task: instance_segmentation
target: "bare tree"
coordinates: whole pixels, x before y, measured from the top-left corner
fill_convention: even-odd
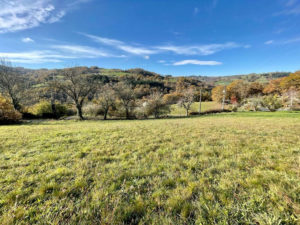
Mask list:
[[[20,93],[21,95],[23,89],[24,81],[22,81],[22,78],[19,73],[16,72],[13,68],[10,62],[8,62],[3,59],[1,60],[0,61],[0,90],[2,94],[7,96],[10,98],[15,110],[19,111],[21,110],[20,99]]]
[[[164,101],[162,92],[157,91],[153,93],[147,98],[146,105],[146,110],[148,115],[154,115],[155,118],[159,118],[160,115],[167,113],[170,111],[170,108],[168,104]]]
[[[182,91],[182,96],[179,101],[178,104],[179,106],[184,108],[186,111],[186,116],[188,116],[189,111],[193,102],[194,102],[194,89],[190,87],[191,88],[187,88]]]
[[[125,115],[126,119],[129,119],[131,110],[134,105],[135,101],[135,96],[133,86],[125,82],[119,82],[114,88],[116,95],[125,111]]]
[[[290,108],[293,108],[295,100],[297,103],[298,99],[297,97],[298,93],[298,92],[296,88],[292,87],[285,93],[287,95],[290,101],[290,105],[289,103]]]
[[[76,67],[72,68],[69,68],[62,70],[61,77],[62,75],[62,80],[56,80],[54,83],[55,87],[59,88],[59,89],[72,99],[76,107],[78,119],[83,120],[84,118],[82,112],[82,108],[85,100],[86,100],[89,95],[93,94],[96,89],[97,85],[97,83],[93,80],[91,76],[87,74],[84,74],[84,69],[80,67]]]
[[[107,84],[103,86],[100,91],[100,97],[96,100],[96,104],[100,105],[102,111],[104,116],[104,120],[108,119],[107,118],[107,115],[110,108],[111,107],[114,105],[115,101],[115,94],[111,84]]]

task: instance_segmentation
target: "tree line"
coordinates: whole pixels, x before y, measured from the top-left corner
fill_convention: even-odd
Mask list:
[[[272,80],[265,84],[257,82],[246,82],[242,80],[236,80],[232,82],[227,86],[223,85],[219,85],[212,89],[212,98],[214,101],[221,102],[225,101],[225,103],[230,104],[236,108],[243,106],[245,106],[255,111],[259,108],[265,107],[268,111],[275,111],[281,108],[293,110],[299,108],[300,90],[300,71],[296,71],[295,73],[292,73],[285,77],[282,77]]]
[[[100,75],[96,73],[90,73],[90,68],[84,67],[77,67],[67,68],[56,71],[47,71],[43,74],[35,77],[22,74],[19,70],[6,61],[2,60],[0,64],[0,89],[3,101],[11,103],[10,111],[14,110],[16,115],[20,115],[24,118],[34,118],[39,116],[43,118],[57,118],[67,115],[73,115],[75,111],[79,119],[83,120],[85,114],[96,116],[101,114],[105,120],[110,116],[113,118],[123,118],[127,119],[138,118],[147,118],[150,116],[157,118],[167,114],[170,110],[170,105],[177,103],[186,109],[187,116],[192,103],[197,97],[197,91],[203,88],[203,100],[211,100],[210,93],[211,88],[206,86],[202,82],[191,79],[180,78],[175,81],[171,79],[164,79],[160,75],[148,73],[142,70],[135,69],[130,71],[139,72],[141,76],[114,76],[108,77]],[[2,113],[8,110],[8,105],[6,109],[2,109]]]
[[[170,111],[170,106],[176,104],[185,109],[187,117],[190,114],[192,103],[213,100],[229,106],[234,110],[244,105],[257,109],[262,106],[277,109],[281,107],[281,103],[288,99],[290,108],[298,105],[300,72],[293,73],[286,77],[282,77],[263,84],[256,82],[248,82],[241,80],[235,80],[227,86],[221,85],[214,87],[206,83],[193,78],[183,77],[176,78],[168,76],[163,77],[157,74],[139,69],[127,70],[128,73],[139,74],[130,76],[105,76],[93,71],[98,71],[98,67],[75,67],[56,70],[45,70],[37,75],[32,70],[32,75],[24,74],[20,69],[13,67],[8,61],[0,60],[0,118],[4,120],[26,118],[58,118],[76,114],[79,119],[83,121],[85,115],[95,116],[102,115],[103,119],[112,118],[123,118],[127,119],[152,117],[157,118],[167,115]],[[201,113],[201,103],[198,112]]]

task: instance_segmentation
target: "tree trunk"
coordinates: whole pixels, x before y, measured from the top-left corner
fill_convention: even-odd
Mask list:
[[[290,103],[290,107],[292,110],[293,106],[294,94],[292,93],[291,92]]]
[[[226,96],[226,88],[224,87],[223,93],[222,106],[222,111],[224,111],[225,100]]]
[[[16,95],[12,94],[13,93],[9,91],[9,95],[11,99],[13,106],[15,110],[20,112],[21,108],[21,107],[18,100],[15,96]]]
[[[108,119],[107,118],[108,110],[105,110],[104,115],[104,120]]]
[[[56,110],[56,106],[54,100],[51,99],[51,107],[53,116],[57,119],[58,117]]]
[[[201,109],[202,99],[202,90],[200,90],[199,103],[199,115],[201,113]]]
[[[186,115],[188,118],[189,113],[188,115],[189,109],[186,109]]]
[[[82,114],[82,105],[78,104],[76,104],[77,114],[77,115],[80,120],[84,120],[84,118]]]
[[[129,111],[127,107],[126,108],[125,110],[126,114],[126,119],[129,119]]]

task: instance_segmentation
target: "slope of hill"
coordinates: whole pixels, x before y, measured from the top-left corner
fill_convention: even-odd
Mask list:
[[[84,67],[86,73],[89,73],[102,76],[109,78],[121,78],[123,77],[134,78],[138,80],[150,80],[161,81],[176,82],[180,76],[165,75],[161,75],[157,73],[145,70],[140,68],[136,68],[127,70],[115,69],[110,69],[100,68],[96,66],[91,67]],[[196,76],[198,75],[185,76],[185,77],[197,80],[199,81],[213,86],[218,85],[226,85],[230,83],[234,80],[240,79],[249,82],[254,82],[267,83],[268,81],[282,77],[288,76],[291,72],[270,72],[268,73],[264,73],[258,74],[254,73],[242,75],[215,76]],[[29,75],[37,79],[41,77],[46,76],[50,74],[59,74],[60,69],[39,69],[35,70],[19,67],[16,69],[25,75]]]
[[[188,77],[196,79],[203,82],[209,83],[215,85],[226,85],[230,83],[234,80],[240,79],[249,82],[253,82],[266,83],[270,81],[271,80],[279,78],[288,76],[291,72],[270,72],[268,73],[262,73],[258,74],[254,73],[241,75],[237,75],[219,76],[188,76]]]

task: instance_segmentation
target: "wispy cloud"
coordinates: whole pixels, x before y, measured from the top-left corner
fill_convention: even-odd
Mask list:
[[[27,43],[34,42],[34,40],[29,37],[25,37],[27,38],[22,38],[22,42]]]
[[[247,48],[252,47],[249,45],[244,45],[238,44],[234,42],[229,42],[221,44],[194,45],[181,46],[179,45],[170,45],[152,46],[146,47],[126,44],[125,42],[119,40],[113,39],[87,34],[79,33],[85,36],[98,43],[110,46],[114,48],[118,49],[130,54],[145,56],[167,52],[172,52],[176,54],[183,55],[211,55],[217,52],[228,49],[239,48]]]
[[[287,0],[285,4],[287,5],[285,6],[291,6],[295,5],[298,1],[299,0]]]
[[[72,6],[65,1],[58,5],[58,1],[50,0],[0,0],[0,6],[1,4],[0,13],[0,33],[14,32],[31,28],[37,27],[42,24],[53,23],[60,21],[62,17],[66,14],[67,10]],[[80,2],[76,3],[79,4]]]
[[[275,16],[282,15],[296,15],[300,14],[300,1],[298,0],[288,0],[284,2],[284,7],[283,5],[284,9],[283,10],[277,13],[275,13]]]
[[[92,58],[107,57],[126,57],[123,55],[118,56],[114,55],[108,53],[88,46],[74,45],[52,45],[49,50],[42,50],[22,52],[0,52],[0,58],[4,58],[12,62],[21,63],[28,63],[32,64],[41,63],[57,63],[72,59]]]
[[[294,38],[283,40],[269,40],[264,43],[264,44],[269,45],[273,44],[276,45],[284,45],[291,44],[295,43],[300,42],[300,37],[296,37]]]
[[[72,45],[52,45],[51,48],[58,50],[60,50],[64,52],[73,54],[74,55],[81,55],[88,58],[101,57],[107,57],[111,56],[111,55],[105,52],[88,46]]]
[[[234,42],[226,42],[228,43],[220,44],[216,44],[198,45],[184,46],[168,45],[155,47],[158,49],[164,51],[169,51],[177,54],[184,55],[211,55],[217,52],[227,49],[240,48],[240,47],[247,48],[250,46],[246,45],[240,45]]]
[[[274,40],[269,40],[263,43],[266,45],[270,45],[274,43]]]
[[[12,62],[21,63],[36,63],[55,62],[62,62],[62,59],[73,59],[77,57],[67,56],[62,55],[54,52],[45,50],[46,51],[39,51],[19,52],[12,52],[14,53],[8,52],[0,52],[0,57],[8,60]]]
[[[216,61],[209,61],[193,60],[182,60],[184,61],[180,61],[173,63],[174,66],[189,65],[194,65],[209,66],[213,66],[220,65],[223,63]]]
[[[283,41],[282,44],[289,44],[293,43],[300,42],[300,37],[296,37],[298,38],[294,38]]]
[[[194,15],[197,15],[199,11],[199,8],[195,7],[194,10]]]
[[[153,49],[151,49],[143,47],[130,45],[127,44],[122,41],[102,37],[88,34],[82,34],[96,42],[106,45],[111,46],[120,50],[124,51],[124,52],[136,55],[143,55],[141,56],[149,55],[157,53],[158,52]]]

